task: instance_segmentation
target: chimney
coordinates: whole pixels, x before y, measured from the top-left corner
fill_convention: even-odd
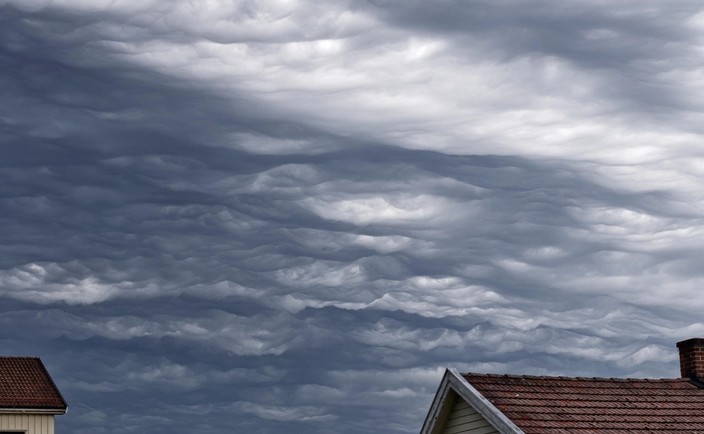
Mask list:
[[[681,377],[686,378],[691,378],[696,377],[704,380],[704,338],[693,338],[687,340],[681,341],[676,344],[679,350]]]

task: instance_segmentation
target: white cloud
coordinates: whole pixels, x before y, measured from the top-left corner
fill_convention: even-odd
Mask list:
[[[372,223],[380,223],[402,225],[407,222],[429,220],[434,218],[444,206],[442,199],[421,195],[415,195],[406,194],[393,197],[372,197],[354,198],[342,200],[321,198],[308,199],[303,203],[321,217],[328,219],[352,223],[359,225],[364,225]]]
[[[232,407],[237,411],[245,413],[249,413],[263,419],[280,421],[317,422],[321,422],[332,421],[338,418],[330,414],[325,414],[325,409],[321,407],[305,406],[291,406],[287,407],[281,406],[272,406],[256,404],[248,402],[236,402]]]

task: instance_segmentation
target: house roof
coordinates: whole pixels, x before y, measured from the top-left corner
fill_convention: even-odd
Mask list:
[[[66,412],[67,405],[40,359],[36,357],[18,357],[0,356],[0,409],[24,409],[53,410],[59,412]]]
[[[638,379],[582,378],[478,374],[461,374],[464,379],[496,408],[526,434],[555,434],[560,433],[583,434],[604,434],[621,432],[638,433],[702,433],[704,424],[704,384],[688,378],[666,379]]]

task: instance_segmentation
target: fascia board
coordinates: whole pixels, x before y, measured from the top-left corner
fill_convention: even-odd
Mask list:
[[[466,401],[493,426],[502,434],[526,434],[517,426],[504,414],[487,399],[475,388],[455,369],[449,368],[446,374],[450,386],[454,389],[456,393]]]
[[[449,378],[449,370],[446,369],[437,391],[432,402],[429,410],[421,429],[420,434],[430,434],[433,430],[437,421],[442,408],[445,401],[448,397],[448,392],[450,387]]]
[[[66,413],[68,411],[66,409],[62,409],[22,408],[14,408],[0,407],[0,414],[29,414],[44,415],[48,414],[53,415],[61,415]]]

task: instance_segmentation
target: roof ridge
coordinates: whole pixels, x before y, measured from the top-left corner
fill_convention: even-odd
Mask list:
[[[613,377],[564,376],[536,375],[486,373],[464,372],[463,371],[462,376],[483,377],[489,378],[534,379],[559,380],[568,381],[572,380],[579,381],[591,380],[600,381],[638,382],[660,382],[667,381],[690,382],[690,378],[675,377],[673,378],[657,378]]]

